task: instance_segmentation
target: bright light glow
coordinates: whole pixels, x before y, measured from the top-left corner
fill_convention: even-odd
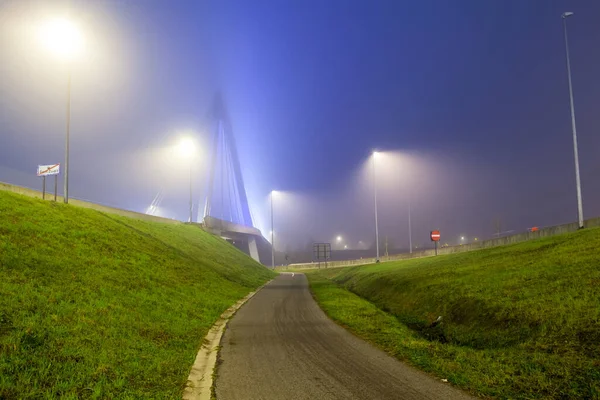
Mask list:
[[[339,242],[343,239],[342,238],[341,236],[337,236],[336,240]]]
[[[461,240],[464,240],[465,239],[463,235],[461,238]]]
[[[65,18],[56,18],[47,21],[40,26],[39,31],[39,37],[44,47],[58,56],[62,59],[71,59],[83,51],[84,41],[81,31],[75,23]]]
[[[346,245],[344,245],[344,249],[347,249],[349,247]]]
[[[373,151],[373,156],[374,156],[376,157],[380,155],[380,152],[376,151]]]
[[[151,205],[146,209],[145,213],[149,215],[158,216],[164,217],[164,209],[155,205]]]
[[[188,136],[183,136],[185,137],[182,137],[177,145],[177,151],[181,156],[185,157],[189,157],[195,152],[196,148],[196,144],[192,137]]]

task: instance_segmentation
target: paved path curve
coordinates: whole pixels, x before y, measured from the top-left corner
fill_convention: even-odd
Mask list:
[[[470,399],[466,394],[402,363],[354,336],[330,320],[320,309],[310,294],[306,277],[302,274],[289,274],[280,275],[245,304],[230,321],[223,338],[216,378],[216,394],[218,400],[246,400],[359,399],[371,400],[384,399]]]

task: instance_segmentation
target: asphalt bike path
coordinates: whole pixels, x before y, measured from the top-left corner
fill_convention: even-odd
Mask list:
[[[248,301],[229,322],[222,340],[215,385],[217,400],[244,400],[363,399],[367,400],[388,399],[441,399],[450,400],[471,399],[473,398],[441,381],[398,361],[353,335],[330,320],[319,307],[311,295],[306,277],[302,274],[285,273],[279,276]]]

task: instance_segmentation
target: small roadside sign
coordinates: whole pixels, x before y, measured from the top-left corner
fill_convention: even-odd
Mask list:
[[[60,172],[60,164],[53,164],[51,165],[38,165],[37,174],[38,177],[42,177],[43,179],[42,199],[45,199],[46,189],[46,176],[54,176],[54,202],[57,198],[57,177]]]
[[[313,243],[313,260],[317,259],[319,269],[321,265],[321,260],[324,260],[325,264],[325,267],[327,267],[327,263],[331,256],[331,243]]]
[[[37,174],[37,176],[41,176],[58,175],[60,172],[60,164],[55,164],[51,165],[38,165]]]
[[[439,242],[441,237],[440,232],[439,230],[432,230],[430,233],[430,237],[431,241],[433,241],[435,245],[435,254],[437,257],[438,253],[438,242]]]

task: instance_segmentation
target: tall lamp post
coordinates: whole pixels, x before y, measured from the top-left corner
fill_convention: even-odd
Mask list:
[[[579,228],[584,228],[581,187],[579,166],[578,151],[574,104],[572,84],[570,62],[566,19],[574,14],[571,12],[564,12],[562,16],[564,32],[566,59],[568,78],[570,101],[571,119],[573,139],[576,182],[578,209],[578,222]]]
[[[68,203],[69,195],[69,179],[70,131],[71,107],[71,68],[70,61],[83,49],[83,39],[80,31],[76,25],[70,20],[62,18],[59,18],[48,21],[42,25],[39,33],[42,41],[46,48],[68,63],[68,76],[67,91],[66,114],[65,160],[63,168],[64,174],[64,203]]]
[[[274,247],[274,215],[273,198],[276,191],[272,190],[270,194],[270,198],[271,218],[271,249],[272,262],[271,264],[273,270],[275,266]]]
[[[196,149],[196,145],[194,140],[190,136],[185,136],[180,139],[178,146],[178,151],[180,155],[188,159],[189,163],[189,217],[188,222],[193,222],[193,212],[192,177],[193,155]]]
[[[408,216],[409,244],[409,253],[413,254],[412,253],[412,238],[411,219],[411,203],[410,198],[409,196],[408,205]]]
[[[375,222],[376,244],[376,262],[379,262],[379,240],[378,223],[377,200],[377,186],[376,163],[376,159],[379,153],[374,150],[373,155],[373,170],[374,192],[374,202]]]

